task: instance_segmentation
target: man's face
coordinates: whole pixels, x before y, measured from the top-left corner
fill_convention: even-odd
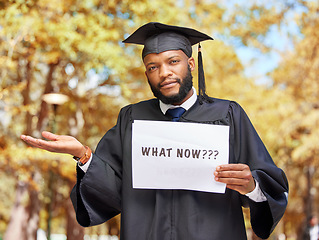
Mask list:
[[[144,64],[146,68],[145,72],[152,91],[155,97],[168,104],[181,104],[186,100],[192,95],[192,91],[190,91],[192,87],[192,78],[191,71],[193,71],[195,66],[194,58],[188,58],[184,52],[180,50],[173,50],[171,51],[167,51],[157,54],[155,53],[146,55],[144,59]]]

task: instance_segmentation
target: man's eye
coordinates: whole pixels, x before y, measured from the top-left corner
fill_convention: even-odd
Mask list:
[[[153,71],[157,68],[155,66],[149,67],[148,71],[149,70],[150,71]]]
[[[173,60],[172,59],[171,64],[178,63],[180,61],[178,60]]]

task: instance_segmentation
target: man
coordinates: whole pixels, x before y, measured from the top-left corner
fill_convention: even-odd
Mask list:
[[[29,136],[20,136],[23,140],[33,146],[55,152],[69,153],[77,158],[79,162],[77,169],[77,183],[71,194],[78,221],[82,226],[90,226],[100,224],[121,213],[121,239],[144,239],[161,240],[166,239],[185,240],[192,239],[239,240],[246,239],[246,235],[242,209],[244,205],[250,207],[252,228],[259,237],[267,238],[283,215],[287,204],[288,185],[286,177],[282,170],[276,167],[259,137],[242,108],[235,102],[208,97],[205,93],[205,85],[200,54],[199,59],[199,97],[192,85],[192,71],[196,68],[191,45],[212,38],[196,30],[157,23],[148,23],[140,28],[123,42],[144,45],[142,57],[146,69],[145,73],[152,91],[156,98],[127,106],[121,109],[116,126],[109,130],[100,141],[94,154],[73,137],[56,135],[43,131],[43,136],[51,141],[36,139]],[[217,167],[211,179],[226,184],[227,188],[225,193],[213,193],[189,190],[139,189],[132,187],[132,123],[137,120],[176,121],[229,126],[229,163]],[[173,117],[165,114],[175,107],[182,107],[180,116]]]

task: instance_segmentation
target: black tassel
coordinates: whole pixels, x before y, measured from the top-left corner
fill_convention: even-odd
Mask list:
[[[203,101],[210,103],[214,101],[206,94],[205,75],[204,77],[203,61],[202,59],[201,46],[199,42],[198,51],[198,83],[199,99],[199,103],[202,104],[203,104]]]

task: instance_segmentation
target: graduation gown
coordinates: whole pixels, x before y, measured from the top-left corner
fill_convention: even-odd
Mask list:
[[[76,213],[77,221],[84,227],[100,224],[121,213],[121,239],[128,240],[217,240],[242,240],[247,238],[242,210],[242,206],[250,207],[252,229],[260,238],[267,238],[273,230],[283,215],[287,204],[288,183],[284,172],[274,164],[269,154],[243,109],[235,102],[213,98],[213,102],[201,104],[197,101],[191,108],[182,115],[180,121],[187,122],[196,122],[204,124],[230,125],[229,148],[229,163],[241,163],[249,165],[253,176],[259,183],[262,191],[266,197],[267,201],[259,203],[253,201],[237,192],[226,188],[225,194],[185,190],[132,189],[132,162],[131,158],[132,132],[132,124],[134,120],[146,120],[171,121],[160,111],[158,99],[153,99],[126,106],[120,111],[116,125],[105,134],[98,144],[91,163],[85,175],[81,170],[77,168],[77,183],[70,194]]]

